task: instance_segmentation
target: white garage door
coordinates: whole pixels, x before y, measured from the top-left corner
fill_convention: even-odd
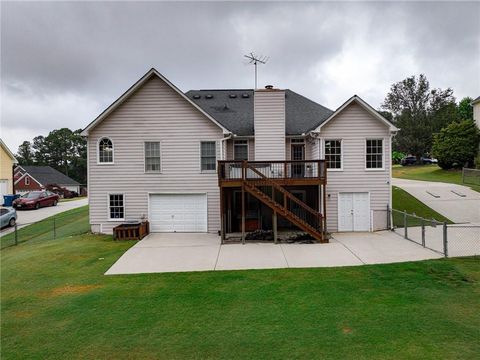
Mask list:
[[[369,231],[370,227],[370,214],[369,193],[338,193],[338,231]]]
[[[207,199],[206,194],[152,194],[150,197],[150,209],[149,213],[150,225],[151,232],[207,232]]]

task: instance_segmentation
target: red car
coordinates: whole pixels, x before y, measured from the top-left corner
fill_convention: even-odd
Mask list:
[[[49,191],[33,191],[23,195],[19,198],[13,201],[13,207],[16,209],[37,209],[41,207],[50,206],[56,206],[59,200],[59,196]]]

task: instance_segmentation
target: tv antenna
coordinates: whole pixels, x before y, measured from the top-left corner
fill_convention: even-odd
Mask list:
[[[243,56],[249,59],[249,64],[253,64],[255,67],[255,89],[257,89],[257,65],[258,63],[262,64],[266,64],[266,63],[269,59],[269,57],[265,56],[258,56],[251,52],[250,54],[246,55]]]

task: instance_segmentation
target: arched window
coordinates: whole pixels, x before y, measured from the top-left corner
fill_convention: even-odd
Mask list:
[[[101,138],[98,144],[98,162],[101,163],[113,163],[113,145],[112,141],[108,138]]]

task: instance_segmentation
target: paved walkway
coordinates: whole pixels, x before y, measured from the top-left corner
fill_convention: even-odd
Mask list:
[[[447,183],[410,180],[393,178],[392,185],[400,187],[434,210],[456,223],[463,223],[480,224],[480,193],[477,192],[465,186]]]
[[[80,207],[88,204],[88,198],[81,198],[81,199],[62,202],[59,202],[57,206],[53,206],[41,208],[37,210],[34,209],[30,210],[17,210],[17,221],[18,229],[31,223],[37,222],[46,218],[62,212]],[[1,231],[2,236],[9,233],[13,232],[13,228],[6,228]]]
[[[128,250],[106,273],[107,275],[120,274],[175,272],[193,271],[292,268],[346,266],[411,261],[438,258],[442,255],[410,242],[389,231],[382,231],[373,233],[342,233],[334,234],[334,238],[327,244],[289,244],[257,243],[220,245],[219,237],[212,234],[187,234],[183,233],[165,234],[151,234]]]

